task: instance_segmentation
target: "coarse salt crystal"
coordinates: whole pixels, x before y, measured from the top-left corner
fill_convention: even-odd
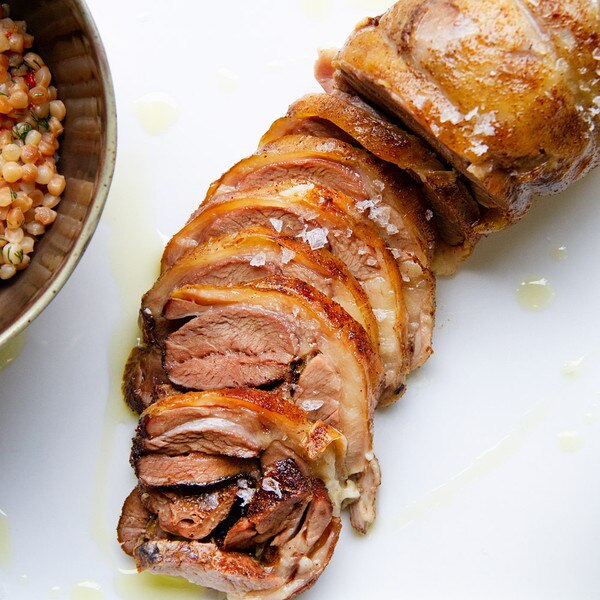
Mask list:
[[[377,262],[375,258],[369,257],[366,262],[367,265],[370,266],[376,266],[377,264]]]
[[[381,192],[384,190],[385,186],[384,182],[380,181],[382,180],[375,179],[371,182],[377,191]]]
[[[283,495],[281,491],[280,484],[276,480],[271,477],[267,477],[263,479],[261,488],[266,491],[275,493],[280,500]]]
[[[393,224],[389,224],[386,226],[386,230],[388,234],[393,235],[397,234],[399,231],[398,227]]]
[[[598,61],[600,61],[600,47],[596,47],[593,51],[592,54],[593,58]]]
[[[413,103],[416,108],[421,109],[422,109],[426,101],[426,97],[423,95],[417,94],[413,99]]]
[[[284,190],[280,192],[280,196],[289,197],[303,194],[308,191],[312,190],[314,188],[314,184],[310,183],[305,184],[299,184]]]
[[[389,222],[391,214],[391,208],[388,206],[376,206],[371,208],[369,214],[369,218],[380,226],[385,227]]]
[[[464,116],[466,121],[469,121],[474,118],[473,117],[477,116],[477,115],[479,111],[479,107],[476,107]]]
[[[205,506],[210,509],[215,509],[218,505],[218,501],[217,494],[213,492],[206,497],[205,496],[204,502]]]
[[[482,115],[479,117],[477,122],[473,129],[474,135],[483,135],[490,136],[494,135],[496,130],[494,125],[495,119],[495,112],[491,112]]]
[[[330,231],[326,228],[315,228],[311,230],[307,230],[307,227],[305,226],[304,230],[297,236],[310,245],[311,249],[315,250],[323,248],[328,242],[327,236]]]
[[[236,496],[242,500],[242,506],[246,506],[252,499],[256,491],[254,488],[251,488],[246,480],[239,480],[238,483],[238,490]]]
[[[434,215],[432,211],[433,210],[427,209],[425,213],[425,218],[428,222],[429,221],[433,218]]]
[[[393,248],[395,249],[391,249],[391,252],[394,258],[396,259],[400,258],[401,254],[401,251],[397,249]]]
[[[376,320],[380,323],[392,316],[393,312],[388,310],[382,309],[373,309],[374,317],[375,315]]]
[[[366,255],[368,252],[366,248],[362,246],[358,249],[357,254],[360,256]]]
[[[250,266],[258,267],[261,266],[265,265],[266,261],[266,255],[264,252],[260,252],[254,256],[250,261]]]
[[[271,224],[278,234],[282,231],[283,224],[283,220],[282,219],[274,218],[270,218],[269,220]]]
[[[302,409],[306,412],[311,412],[317,410],[323,406],[324,401],[320,400],[304,400],[300,405]]]
[[[287,264],[288,263],[296,256],[296,252],[290,249],[283,247],[281,249],[281,259],[283,264]]]
[[[480,142],[476,142],[474,143],[473,143],[470,149],[472,152],[478,156],[480,156],[484,154],[488,151],[489,147],[485,144]]]
[[[360,201],[356,203],[356,207],[358,211],[362,213],[366,211],[367,209],[371,209],[375,207],[376,203],[372,200],[371,199],[367,199],[367,200]]]
[[[441,109],[439,118],[441,123],[449,122],[455,125],[462,121],[464,117],[455,107],[450,105],[451,106],[446,106]]]

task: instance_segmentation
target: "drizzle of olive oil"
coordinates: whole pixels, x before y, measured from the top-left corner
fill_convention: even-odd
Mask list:
[[[177,103],[170,95],[162,92],[151,92],[137,99],[134,104],[134,113],[140,123],[145,130],[152,135],[163,135],[177,120],[179,115],[179,111]]]
[[[24,347],[26,338],[25,331],[10,340],[0,348],[0,370],[2,370],[15,360],[21,353]]]
[[[75,584],[71,590],[69,598],[72,600],[103,600],[105,597],[100,586],[96,581],[86,580]]]
[[[567,260],[568,254],[567,247],[564,245],[557,245],[559,246],[554,246],[551,250],[550,254],[553,260],[560,262]]]
[[[7,515],[0,508],[0,568],[7,569],[10,565],[12,560],[11,549],[11,541],[9,520]]]
[[[525,414],[514,430],[513,430],[497,444],[482,454],[469,466],[449,481],[433,490],[420,499],[402,509],[396,522],[395,527],[389,528],[389,532],[395,534],[398,528],[403,528],[412,522],[422,520],[439,508],[452,502],[457,495],[467,486],[480,479],[502,464],[517,452],[527,438],[543,421],[547,417],[556,402],[549,399],[541,402],[529,412]]]
[[[115,588],[119,598],[123,600],[162,600],[166,599],[173,600],[195,600],[204,595],[204,588],[192,584],[181,578],[163,576],[142,572],[119,569],[119,573],[115,580]]]
[[[581,373],[581,372],[585,358],[584,356],[579,357],[579,358],[565,362],[563,366],[563,373],[567,378],[574,379],[578,377]]]
[[[554,297],[554,291],[546,278],[542,277],[531,277],[522,281],[517,289],[517,298],[521,306],[525,309],[535,311],[541,310],[547,307],[552,301]]]
[[[110,246],[112,269],[119,295],[120,305],[120,319],[115,326],[109,350],[110,372],[109,396],[107,400],[100,444],[92,508],[91,533],[92,537],[105,553],[109,561],[113,561],[117,547],[114,534],[117,515],[109,513],[109,493],[113,476],[111,466],[115,460],[114,447],[119,425],[126,427],[125,436],[130,437],[134,427],[136,418],[126,406],[121,391],[121,381],[123,370],[128,354],[138,341],[137,315],[142,294],[150,288],[158,274],[158,268],[163,242],[150,217],[148,202],[152,190],[149,160],[145,159],[145,149],[139,148],[136,153],[120,157],[103,218],[111,229]]]
[[[559,448],[562,452],[569,453],[574,453],[579,451],[583,446],[583,437],[576,431],[564,431],[559,433],[557,437],[557,441]]]
[[[233,93],[237,90],[239,83],[239,77],[236,73],[231,70],[224,67],[219,69],[216,74],[219,87],[224,92],[229,94]]]
[[[298,0],[303,13],[311,20],[316,21],[321,21],[326,19],[332,12],[332,0]]]

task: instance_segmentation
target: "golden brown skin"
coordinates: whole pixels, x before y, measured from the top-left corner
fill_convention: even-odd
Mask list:
[[[444,274],[454,272],[458,263],[470,254],[480,235],[473,232],[480,215],[478,205],[460,181],[455,171],[444,166],[432,151],[418,138],[395,125],[385,116],[351,95],[337,90],[335,94],[312,94],[299,99],[290,106],[285,117],[276,120],[261,140],[261,147],[284,136],[299,133],[318,135],[322,137],[348,137],[380,159],[393,164],[408,173],[416,180],[422,183],[431,211],[431,215],[438,234],[436,242],[434,260]],[[417,215],[422,212],[423,202],[418,212],[408,204],[408,216],[415,215],[416,229],[423,229],[422,217]],[[321,56],[320,61],[327,60],[327,56]]]
[[[340,526],[339,511],[348,491],[339,484],[345,479],[343,462],[346,446],[342,435],[321,421],[310,423],[303,412],[276,393],[252,389],[238,389],[184,394],[168,397],[152,406],[141,415],[131,461],[138,468],[140,460],[152,457],[168,460],[188,457],[188,448],[202,443],[209,461],[229,460],[237,452],[240,463],[249,462],[242,457],[251,457],[252,464],[260,464],[260,472],[253,474],[249,481],[244,473],[225,482],[216,481],[211,488],[192,487],[185,489],[141,486],[135,489],[125,501],[118,528],[118,537],[124,551],[133,556],[139,570],[185,577],[192,582],[226,592],[229,598],[285,600],[311,586],[329,562],[339,536]],[[167,514],[172,508],[182,519],[191,506],[190,516],[198,520],[197,527],[202,526],[203,512],[210,519],[211,503],[205,503],[201,512],[195,509],[196,497],[237,487],[241,480],[246,482],[240,489],[253,489],[252,495],[240,506],[241,495],[233,508],[229,509],[213,504],[212,509],[221,521],[220,530],[209,523],[212,534],[201,540],[187,534],[185,527],[172,533],[162,528],[160,519],[148,497],[150,492],[160,497],[167,525],[173,525]],[[270,535],[266,532],[241,552],[234,543],[224,543],[224,535],[233,527],[242,528],[252,507],[255,521],[261,516],[255,512],[262,510],[276,527]],[[301,512],[288,525],[277,513],[278,506],[283,509],[283,516],[295,488],[305,486],[304,501]],[[279,471],[281,488],[266,485],[273,473]]]
[[[400,0],[382,17],[366,21],[357,28],[333,62],[347,80],[359,92],[396,115],[440,151],[472,183],[479,202],[489,209],[477,230],[484,232],[499,228],[521,217],[528,210],[533,193],[558,193],[598,163],[598,96],[600,92],[597,62],[600,28],[598,3],[587,0]]]

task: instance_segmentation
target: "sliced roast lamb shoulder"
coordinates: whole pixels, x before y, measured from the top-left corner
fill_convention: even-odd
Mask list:
[[[347,83],[370,102],[391,112],[433,146],[470,181],[479,202],[485,208],[479,231],[493,231],[523,216],[530,205],[532,193],[556,193],[583,175],[600,161],[598,96],[600,88],[595,57],[599,48],[600,14],[597,3],[584,0],[539,2],[532,0],[400,0],[382,16],[359,24],[333,62]]]
[[[469,255],[480,236],[473,231],[479,219],[479,208],[453,169],[445,167],[431,150],[418,138],[402,129],[354,95],[338,91],[334,94],[313,94],[305,96],[291,105],[286,116],[274,122],[261,141],[261,145],[266,145],[286,135],[300,134],[345,140],[359,145],[380,159],[394,165],[410,174],[414,179],[422,184],[428,203],[426,219],[430,216],[438,234],[433,262],[438,274],[450,274],[455,271],[459,263]],[[419,229],[423,224],[418,220],[415,224]],[[329,60],[322,54],[320,61]]]
[[[378,468],[373,457],[371,423],[380,388],[381,362],[364,329],[341,308],[311,286],[299,280],[280,278],[270,278],[246,285],[222,287],[205,285],[185,286],[173,292],[165,310],[166,318],[185,322],[166,339],[164,365],[170,379],[179,386],[190,389],[210,389],[221,387],[283,385],[291,400],[305,411],[312,420],[323,420],[340,431],[349,440],[346,459],[348,473],[354,478],[362,495],[352,510],[353,525],[363,532],[374,519],[375,490],[379,482]],[[191,454],[184,459],[192,461],[195,455]]]
[[[168,244],[163,257],[163,265],[169,265],[190,251],[191,247],[227,233],[240,232],[241,224],[271,226],[272,218],[281,223],[281,233],[306,240],[313,250],[324,248],[347,265],[348,270],[362,286],[378,321],[379,347],[385,370],[385,389],[382,398],[393,399],[394,393],[403,390],[405,377],[411,365],[423,362],[431,351],[431,332],[433,325],[434,302],[430,274],[425,270],[416,273],[420,268],[417,262],[411,262],[415,272],[412,280],[403,281],[396,261],[370,219],[359,220],[348,213],[352,201],[343,194],[311,183],[283,182],[247,192],[239,191],[219,196],[198,211],[196,215]]]
[[[118,529],[119,540],[124,550],[134,557],[140,570],[185,577],[192,582],[226,592],[232,597],[285,599],[311,586],[328,563],[338,538],[340,526],[339,514],[342,503],[356,496],[355,484],[347,478],[344,469],[345,440],[338,432],[321,421],[313,423],[306,420],[303,412],[277,394],[248,389],[194,393],[164,398],[141,415],[132,458],[139,473],[139,461],[152,456],[181,458],[192,452],[202,455],[215,466],[218,460],[237,460],[241,468],[223,480],[223,468],[213,468],[213,482],[203,478],[185,486],[140,485],[126,500]],[[252,463],[252,469],[242,467],[244,460]],[[157,471],[155,480],[163,476]]]
[[[374,345],[378,344],[378,326],[365,292],[343,263],[324,248],[313,250],[310,245],[300,239],[284,235],[282,231],[284,221],[271,218],[269,227],[253,227],[207,240],[163,272],[155,284],[142,298],[140,317],[145,342],[150,343],[162,340],[169,331],[169,322],[162,314],[170,292],[179,287],[189,284],[229,285],[255,281],[270,276],[285,276],[297,278],[308,283],[336,302],[364,327]]]

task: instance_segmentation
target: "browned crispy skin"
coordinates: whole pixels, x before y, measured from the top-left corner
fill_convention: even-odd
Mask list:
[[[340,528],[339,511],[345,495],[339,484],[345,477],[342,459],[345,447],[340,434],[322,422],[310,423],[303,412],[278,394],[252,389],[241,389],[187,394],[165,398],[148,409],[141,417],[132,457],[138,476],[145,470],[144,484],[135,489],[126,500],[118,528],[118,537],[124,551],[133,556],[140,570],[182,576],[195,583],[249,598],[286,599],[312,585],[329,561],[338,538]],[[182,461],[194,455],[205,464],[195,481],[191,470],[184,487],[168,485],[162,479],[165,465],[149,464],[148,459]],[[196,443],[208,452],[202,455],[187,450]],[[236,452],[244,455],[252,446],[254,459],[235,458]]]
[[[436,247],[438,262],[449,261],[449,246],[461,246],[451,254],[459,254],[464,258],[469,254],[479,237],[473,230],[480,217],[478,206],[464,186],[459,180],[455,171],[444,166],[432,151],[418,138],[392,123],[388,118],[349,94],[339,92],[335,94],[313,94],[305,96],[291,105],[286,116],[274,122],[261,141],[261,147],[284,136],[298,133],[309,134],[321,137],[338,137],[343,140],[349,138],[379,158],[406,171],[423,184],[440,239]],[[453,264],[443,270],[450,272],[455,268]]]
[[[582,0],[537,2],[533,0],[400,0],[382,17],[361,22],[333,62],[351,86],[366,98],[394,114],[424,138],[471,181],[480,203],[488,209],[478,228],[481,232],[495,230],[521,217],[528,210],[532,193],[559,192],[598,163],[598,113],[595,99],[600,91],[593,52],[599,45],[600,21],[597,4]]]

